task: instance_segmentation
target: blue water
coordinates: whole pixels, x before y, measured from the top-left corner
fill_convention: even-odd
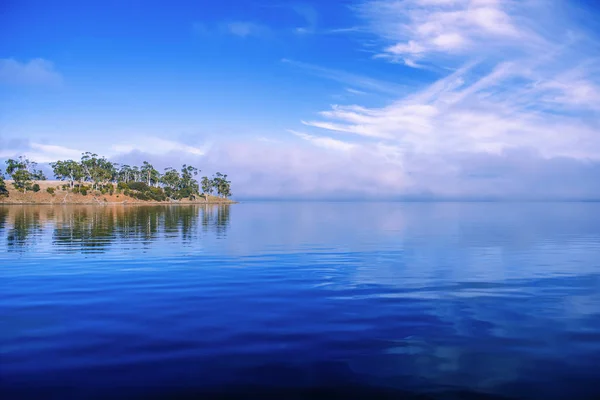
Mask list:
[[[569,399],[600,398],[600,359],[600,203],[247,203],[228,206],[159,206],[155,207],[95,206],[0,206],[0,385],[2,398],[210,398],[218,394],[251,398],[333,398],[469,398]]]

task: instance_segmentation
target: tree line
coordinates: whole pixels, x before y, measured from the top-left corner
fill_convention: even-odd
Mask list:
[[[151,163],[145,161],[139,166],[114,163],[94,153],[88,152],[82,154],[81,161],[67,160],[61,160],[50,163],[55,178],[65,182],[63,189],[86,195],[88,191],[106,193],[122,193],[142,200],[193,199],[201,194],[207,200],[209,195],[227,198],[231,196],[231,182],[227,179],[227,175],[218,172],[211,178],[206,176],[202,177],[199,184],[196,178],[200,170],[193,166],[185,164],[178,170],[171,167],[165,168],[163,173],[159,172]],[[6,172],[13,181],[13,186],[21,192],[34,191],[40,191],[38,181],[46,180],[46,176],[37,168],[37,164],[23,155],[15,159],[6,160]],[[0,170],[0,194],[8,195],[4,175]]]

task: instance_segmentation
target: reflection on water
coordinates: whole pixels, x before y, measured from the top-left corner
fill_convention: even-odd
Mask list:
[[[104,253],[113,243],[127,241],[148,246],[154,241],[163,237],[180,238],[182,243],[189,242],[199,236],[199,227],[204,232],[211,232],[220,238],[226,237],[229,220],[229,205],[187,205],[185,206],[138,206],[127,207],[121,206],[18,206],[0,207],[0,232],[7,231],[6,244],[7,250],[20,252],[27,251],[36,245],[43,235],[52,234],[52,245],[55,249],[70,252]]]
[[[191,394],[210,398],[207,391],[227,392],[237,397],[257,389],[254,397],[322,396],[408,398],[408,394],[457,399],[469,392],[469,398],[583,399],[599,398],[600,332],[600,203],[521,204],[489,203],[248,203],[229,206],[18,206],[0,207],[1,350],[1,385],[12,397],[57,398],[168,398]]]

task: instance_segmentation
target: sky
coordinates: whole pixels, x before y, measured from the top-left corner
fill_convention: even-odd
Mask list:
[[[191,162],[209,176],[217,171],[229,174],[235,199],[474,199],[600,200],[600,3],[593,0],[344,0],[290,2],[270,0],[173,1],[83,1],[4,0],[0,2],[0,161],[23,154],[42,164],[59,159],[79,159],[83,151],[92,151],[120,163],[152,162],[159,169]]]

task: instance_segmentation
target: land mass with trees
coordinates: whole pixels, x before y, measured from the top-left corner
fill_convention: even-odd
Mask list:
[[[48,180],[43,171],[37,168],[37,163],[24,156],[7,160],[5,171],[0,170],[0,203],[35,204],[86,204],[129,203],[232,203],[231,182],[227,179],[227,175],[217,172],[212,177],[204,176],[197,180],[200,169],[185,163],[179,170],[168,166],[161,174],[150,162],[145,161],[139,166],[113,163],[106,158],[90,152],[82,153],[81,161],[61,160],[50,163],[55,180]]]

